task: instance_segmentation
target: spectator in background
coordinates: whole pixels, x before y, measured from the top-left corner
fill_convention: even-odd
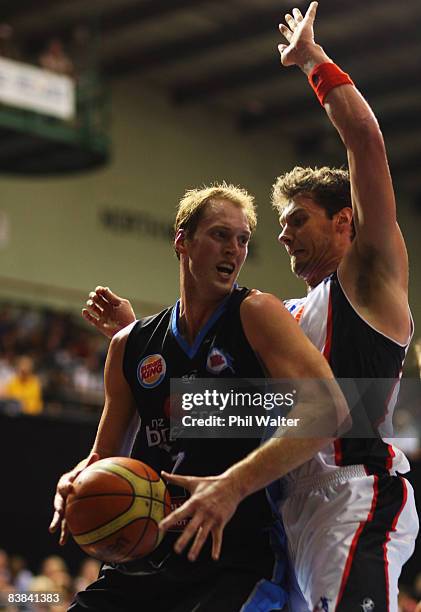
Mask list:
[[[21,60],[21,55],[15,40],[14,33],[13,29],[11,25],[6,23],[0,23],[0,56],[7,59],[11,59],[17,61]]]
[[[48,43],[46,49],[39,55],[39,63],[42,68],[61,74],[70,76],[74,76],[74,66],[72,61],[65,51],[61,40],[57,38],[53,38]]]
[[[7,584],[10,580],[11,576],[9,565],[9,559],[8,555],[6,551],[2,549],[0,549],[0,578],[2,583],[7,582]]]
[[[394,430],[395,438],[390,441],[403,451],[411,460],[416,460],[421,458],[421,451],[419,433],[418,429],[410,411],[403,408],[399,408],[394,415]]]
[[[407,590],[406,588],[401,586],[400,591],[398,597],[398,612],[416,612],[417,606],[417,602]]]
[[[71,56],[74,67],[74,74],[77,79],[87,74],[91,77],[98,71],[98,59],[99,55],[95,44],[96,38],[93,34],[92,30],[89,26],[82,24],[78,24],[72,32],[70,47]]]
[[[4,391],[5,399],[13,399],[18,401],[21,405],[22,411],[27,414],[39,414],[43,408],[41,386],[40,378],[34,372],[34,366],[32,358],[24,354],[17,359],[16,368],[16,372],[5,386]]]
[[[11,575],[11,580],[15,589],[18,591],[28,591],[30,583],[33,577],[32,573],[27,567],[27,562],[22,556],[18,555],[12,555],[9,562]]]
[[[68,575],[68,569],[66,563],[63,558],[57,555],[52,555],[45,558],[41,566],[41,574],[50,578],[54,583],[57,587],[63,583],[63,574]],[[65,583],[67,580],[65,578]]]
[[[78,575],[75,579],[74,586],[74,590],[77,592],[83,590],[85,590],[87,586],[96,580],[98,576],[100,568],[100,563],[96,560],[92,558],[85,558],[81,564]]]
[[[2,610],[6,609],[9,612],[18,612],[18,609],[13,606],[7,606],[7,608],[4,608],[1,603],[7,595],[7,594],[15,591],[11,580],[11,576],[9,564],[9,558],[8,553],[4,550],[0,548],[0,609]]]
[[[80,361],[73,371],[72,382],[74,388],[79,395],[82,402],[88,406],[98,406],[103,402],[104,396],[103,374],[101,370],[101,365],[98,353],[90,353]]]
[[[102,368],[105,360],[106,344],[105,339],[93,334],[91,330],[81,325],[78,318],[67,312],[55,312],[49,309],[5,302],[0,302],[0,411],[10,414],[19,413],[21,409],[18,400],[5,400],[5,389],[10,380],[15,374],[15,364],[19,355],[29,355],[36,364],[37,374],[41,382],[44,412],[57,414],[64,410],[71,411],[96,412],[102,406],[103,394]]]
[[[421,338],[419,338],[414,341],[413,346],[414,353],[419,376],[421,379]]]
[[[421,572],[419,572],[415,577],[413,585],[413,588],[416,599],[420,601],[421,603]]]
[[[3,389],[10,380],[14,373],[14,369],[10,359],[8,355],[2,355],[0,358],[0,390]]]
[[[61,594],[61,600],[70,603],[70,599],[73,593],[73,588],[72,579],[70,575],[66,564],[62,557],[55,554],[44,559],[41,566],[41,571],[39,575],[33,578],[29,586],[29,590],[51,592],[57,592]]]

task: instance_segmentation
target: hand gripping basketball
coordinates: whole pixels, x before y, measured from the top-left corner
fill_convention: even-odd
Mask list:
[[[73,481],[77,478],[81,471],[93,463],[99,460],[99,455],[96,453],[91,453],[87,459],[86,459],[70,472],[63,474],[59,480],[54,498],[54,515],[49,527],[49,532],[54,533],[60,525],[60,533],[59,544],[64,545],[68,537],[68,530],[65,515],[65,510],[66,500],[72,486]]]
[[[111,457],[96,462],[82,471],[72,482],[67,500],[65,514],[69,530],[77,544],[89,555],[106,562],[123,563],[147,555],[157,547],[163,538],[163,533],[159,531],[159,523],[170,511],[171,500],[165,484],[154,470],[142,462],[127,457]]]

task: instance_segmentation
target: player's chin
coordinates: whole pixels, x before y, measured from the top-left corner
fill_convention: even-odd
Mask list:
[[[226,278],[221,277],[219,274],[218,277],[215,281],[214,286],[215,290],[223,296],[231,292],[234,286],[236,278],[232,275]]]
[[[301,260],[301,261],[297,260],[295,257],[291,257],[291,269],[294,274],[298,277],[302,277],[304,275],[306,268],[306,264],[305,262]]]

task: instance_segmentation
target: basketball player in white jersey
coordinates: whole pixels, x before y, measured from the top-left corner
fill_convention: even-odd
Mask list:
[[[279,240],[290,254],[292,271],[306,282],[308,291],[306,298],[286,302],[287,307],[308,336],[328,360],[336,377],[357,379],[360,389],[370,387],[366,400],[357,406],[371,426],[374,434],[363,439],[358,430],[359,414],[353,413],[355,434],[337,440],[304,465],[287,476],[287,494],[280,506],[298,581],[310,609],[331,611],[376,610],[397,611],[398,580],[402,566],[412,553],[418,528],[418,521],[411,485],[399,475],[409,470],[408,461],[400,450],[382,440],[379,426],[393,407],[403,363],[413,330],[408,303],[408,258],[403,238],[397,223],[395,200],[382,134],[374,114],[347,74],[338,68],[314,40],[313,25],[318,3],[313,2],[304,18],[298,8],[287,14],[279,29],[287,43],[279,45],[282,64],[301,68],[346,147],[349,171],[327,168],[312,169],[298,167],[277,179],[273,189],[273,204],[279,215],[281,230]],[[366,379],[390,379],[390,384],[372,382],[371,386]]]
[[[368,403],[360,405],[373,429],[372,437],[349,436],[337,440],[287,476],[284,498],[277,500],[284,522],[297,579],[309,609],[342,612],[361,610],[397,611],[398,578],[403,564],[413,552],[418,523],[412,488],[400,474],[410,470],[403,452],[382,440],[377,424],[383,420],[396,394],[395,381],[399,379],[402,365],[412,333],[412,324],[408,304],[408,261],[404,241],[396,220],[395,199],[382,135],[374,114],[347,74],[341,71],[314,40],[313,25],[318,3],[312,2],[304,17],[297,8],[287,15],[279,28],[287,43],[279,45],[282,64],[301,68],[346,147],[349,170],[297,168],[277,179],[272,197],[282,229],[279,239],[290,254],[292,271],[306,282],[308,289],[306,298],[286,301],[286,305],[307,335],[328,360],[336,378],[390,379],[390,389],[373,386]],[[131,322],[130,305],[104,287],[99,287],[91,295],[83,316],[110,337],[122,324]],[[209,497],[176,512],[169,521],[177,521],[192,512],[194,516],[213,499],[210,491]],[[297,603],[294,612],[306,608]],[[199,529],[202,523],[191,521]]]

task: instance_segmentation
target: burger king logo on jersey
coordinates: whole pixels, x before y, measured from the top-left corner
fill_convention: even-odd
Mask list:
[[[166,362],[162,355],[158,354],[154,354],[146,357],[139,363],[137,371],[137,377],[139,382],[144,388],[151,389],[156,387],[161,383],[165,376],[166,372]]]

